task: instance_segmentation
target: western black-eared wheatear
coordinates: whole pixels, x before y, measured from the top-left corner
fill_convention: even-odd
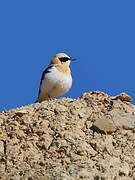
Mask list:
[[[42,101],[50,99],[56,97],[64,95],[71,87],[72,85],[72,80],[71,71],[69,66],[70,66],[71,61],[74,61],[75,59],[70,58],[67,54],[63,53],[57,53],[52,59],[48,67],[44,70],[41,78],[39,92],[37,102],[42,102]]]

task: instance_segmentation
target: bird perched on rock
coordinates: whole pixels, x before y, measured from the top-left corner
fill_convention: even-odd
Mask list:
[[[57,53],[52,59],[48,67],[44,70],[41,78],[39,92],[37,102],[42,102],[42,101],[50,99],[56,97],[64,95],[71,87],[72,83],[72,79],[70,67],[69,68],[71,61],[74,61],[75,59],[70,58],[67,54],[63,53]]]

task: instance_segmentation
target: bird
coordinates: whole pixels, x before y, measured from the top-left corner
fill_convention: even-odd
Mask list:
[[[43,71],[40,82],[39,92],[38,95],[37,102],[41,102],[45,100],[47,100],[61,96],[68,92],[72,85],[72,77],[70,67],[70,63],[76,59],[71,58],[71,57],[64,53],[58,53],[52,58],[50,63],[47,68]]]

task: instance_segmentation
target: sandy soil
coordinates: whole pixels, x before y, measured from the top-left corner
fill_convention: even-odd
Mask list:
[[[5,180],[68,180],[77,180],[81,179],[90,180],[122,180],[135,179],[135,107],[130,103],[131,99],[128,95],[123,94],[113,97],[111,97],[101,92],[89,92],[77,99],[57,99],[34,104],[6,112],[0,113],[0,179]]]

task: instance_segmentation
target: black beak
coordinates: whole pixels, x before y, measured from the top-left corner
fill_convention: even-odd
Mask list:
[[[76,59],[72,58],[71,57],[70,61],[76,61]]]

